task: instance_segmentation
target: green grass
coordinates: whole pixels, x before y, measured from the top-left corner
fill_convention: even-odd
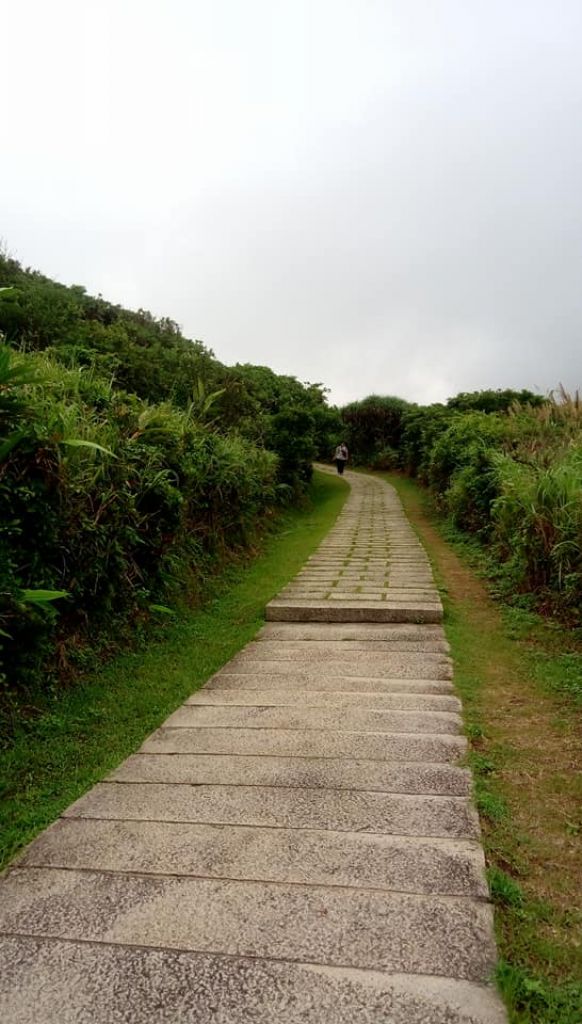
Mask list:
[[[500,957],[495,977],[508,1009],[510,1024],[582,1024],[582,915],[579,904],[580,855],[576,848],[582,834],[582,779],[573,768],[579,747],[580,646],[577,634],[524,608],[502,603],[495,578],[490,588],[496,603],[483,590],[482,578],[488,578],[487,556],[435,514],[426,492],[410,479],[390,474],[382,474],[397,490],[431,558],[445,611],[445,627],[455,665],[455,684],[463,701],[465,728],[470,745],[469,761],[474,775],[475,797],[481,819]]]
[[[229,567],[213,585],[213,594],[201,610],[185,610],[164,628],[162,637],[137,650],[117,656],[102,669],[47,702],[42,714],[20,723],[8,745],[0,753],[0,866],[4,866],[35,834],[59,816],[63,809],[127,757],[166,717],[253,637],[263,622],[265,604],[293,577],[333,524],[349,492],[346,483],[330,475],[315,472],[307,507],[285,513],[276,523],[273,533],[264,539],[261,553],[250,562]]]
[[[439,519],[439,531],[464,561],[468,563],[481,578],[486,580],[489,592],[497,602],[503,619],[506,635],[520,642],[524,650],[531,654],[529,670],[538,684],[545,692],[569,699],[576,705],[582,708],[582,629],[554,618],[545,616],[535,610],[535,600],[533,595],[516,592],[510,573],[494,556],[473,537],[466,535],[445,519]]]
[[[524,897],[521,888],[507,873],[496,867],[490,867],[487,873],[488,880],[492,901],[500,905],[504,905],[521,908],[524,903]]]

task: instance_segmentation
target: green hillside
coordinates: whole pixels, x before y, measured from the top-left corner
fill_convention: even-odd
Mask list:
[[[311,475],[313,456],[338,418],[326,406],[323,387],[303,383],[258,365],[223,366],[202,343],[185,338],[172,320],[126,309],[86,294],[82,287],[65,287],[4,257],[0,257],[0,619],[2,645],[0,677],[10,694],[68,678],[84,661],[88,646],[108,644],[121,628],[137,629],[147,616],[166,614],[165,607],[186,587],[195,594],[228,555],[250,546],[258,528],[282,505],[299,500]]]

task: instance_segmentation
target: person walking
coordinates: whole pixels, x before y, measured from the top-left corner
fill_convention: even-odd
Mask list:
[[[349,456],[347,445],[343,442],[336,447],[334,459],[336,465],[338,474],[342,476]]]

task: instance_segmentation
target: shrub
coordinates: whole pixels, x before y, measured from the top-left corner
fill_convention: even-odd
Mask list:
[[[427,407],[411,406],[405,410],[402,417],[402,432],[400,446],[400,461],[402,468],[412,476],[418,476],[423,483],[428,483],[428,468],[432,449],[438,437],[447,429],[451,422],[452,416],[445,406],[438,403]]]
[[[341,411],[347,442],[353,461],[368,464],[380,453],[391,448],[398,449],[401,441],[403,415],[408,406],[404,400],[390,396],[371,395],[361,401],[345,406]]]
[[[327,409],[323,387],[276,374],[267,367],[224,367],[201,342],[187,340],[172,319],[154,317],[145,310],[132,311],[87,294],[81,286],[64,287],[0,254],[0,344],[0,414],[0,633],[3,667],[13,691],[62,677],[75,651],[91,637],[107,643],[121,626],[138,622],[148,609],[183,588],[186,577],[197,587],[228,552],[250,543],[259,523],[280,502],[301,496],[311,475],[312,459],[337,425],[337,413]]]
[[[388,444],[374,454],[370,462],[370,468],[379,471],[390,471],[397,468],[399,464],[399,452]]]
[[[401,468],[430,486],[439,508],[461,529],[472,533],[490,546],[498,563],[498,575],[521,599],[578,614],[582,600],[582,399],[578,393],[570,394],[562,387],[545,399],[526,390],[488,390],[457,395],[444,405],[418,406],[390,398],[371,397],[341,410],[356,460],[366,462],[371,468],[389,470]]]
[[[463,412],[474,411],[480,411],[488,413],[499,412],[506,412],[516,404],[530,407],[543,405],[546,401],[544,397],[525,389],[519,391],[511,389],[501,389],[495,390],[490,389],[471,393],[464,392],[459,394],[447,401],[447,408]]]
[[[0,467],[0,499],[3,511],[0,527],[0,612],[4,668],[13,689],[40,683],[50,661],[53,674],[65,665],[73,637],[106,634],[174,591],[191,573],[200,583],[212,563],[226,552],[248,543],[259,520],[276,502],[276,456],[241,437],[225,437],[192,419],[192,415],[167,403],[155,407],[115,389],[90,369],[66,369],[49,355],[23,356],[8,361],[6,349],[0,351],[0,434],[3,440]],[[40,604],[22,599],[28,590],[67,593],[66,599]]]
[[[493,456],[504,444],[506,429],[501,417],[478,412],[455,415],[446,430],[440,433],[432,447],[428,467],[428,481],[437,493],[441,507],[450,514],[456,525],[472,531],[487,530],[489,526],[491,503],[499,493]]]

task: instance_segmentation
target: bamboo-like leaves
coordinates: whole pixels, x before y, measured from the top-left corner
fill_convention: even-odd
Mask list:
[[[83,439],[75,438],[63,438],[60,443],[66,446],[76,448],[86,448],[92,450],[97,451],[115,459],[117,456],[109,449],[95,442]]]
[[[19,596],[20,602],[43,606],[63,598],[70,597],[68,591],[60,590],[30,589],[25,589],[20,592]]]

